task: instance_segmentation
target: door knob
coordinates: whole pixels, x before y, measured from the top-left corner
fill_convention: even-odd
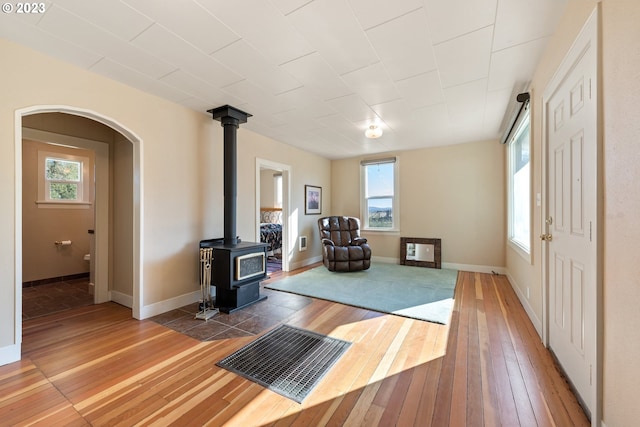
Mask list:
[[[544,234],[542,234],[540,235],[540,239],[543,241],[552,241],[552,235],[548,233]]]

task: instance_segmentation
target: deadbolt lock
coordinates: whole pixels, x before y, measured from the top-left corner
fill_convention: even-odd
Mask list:
[[[552,241],[552,235],[548,233],[544,234],[542,234],[540,235],[540,239],[543,241]]]

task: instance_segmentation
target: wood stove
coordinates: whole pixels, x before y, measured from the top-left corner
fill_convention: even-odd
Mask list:
[[[251,115],[230,106],[226,105],[207,111],[212,114],[214,120],[220,121],[224,129],[224,237],[200,241],[200,248],[213,248],[211,267],[211,284],[216,286],[215,307],[227,314],[268,298],[260,295],[260,282],[266,278],[267,243],[242,242],[236,234],[237,167],[236,163],[237,141],[236,132],[240,123],[245,123]]]

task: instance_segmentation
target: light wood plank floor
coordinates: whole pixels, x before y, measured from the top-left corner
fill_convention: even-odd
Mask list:
[[[255,335],[200,341],[152,321],[135,321],[128,309],[112,303],[80,308],[24,322],[23,360],[0,368],[0,425],[72,426],[76,425],[283,426],[347,425],[352,426],[588,426],[588,420],[536,333],[505,276],[461,272],[459,276],[451,323],[447,326],[383,314],[315,299],[284,317],[283,322],[353,342],[349,350],[301,405],[215,366],[217,361],[254,339]],[[277,293],[271,291],[269,300],[278,301]]]

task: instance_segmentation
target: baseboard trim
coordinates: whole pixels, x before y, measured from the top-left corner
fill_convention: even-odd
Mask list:
[[[397,264],[401,263],[399,258],[388,257],[372,256],[371,260],[372,262],[373,263],[378,262],[388,264]]]
[[[475,272],[491,274],[505,274],[507,270],[503,267],[489,266],[453,263],[442,262],[442,268],[449,269],[453,269],[461,271]],[[376,262],[390,264],[400,264],[400,259],[392,257],[386,257],[372,256],[372,262]]]
[[[152,304],[141,307],[140,312],[140,320],[155,316],[199,301],[201,297],[201,292],[199,290]]]
[[[116,291],[109,291],[110,295],[109,300],[117,303],[126,307],[131,308],[133,307],[133,297],[129,295]]]
[[[490,266],[478,265],[467,264],[451,263],[443,262],[442,265],[443,268],[451,269],[455,269],[461,271],[474,272],[492,274],[505,274],[505,267]]]
[[[512,275],[508,272],[505,273],[509,281],[512,288],[513,289],[526,312],[540,338],[542,339],[542,323],[536,314],[533,308],[524,294],[523,294]]]
[[[11,345],[0,348],[0,366],[12,363],[21,360],[21,343]]]
[[[289,271],[291,271],[314,264],[315,263],[324,261],[323,260],[322,255],[314,257],[308,258],[307,258],[301,261],[289,263]]]

